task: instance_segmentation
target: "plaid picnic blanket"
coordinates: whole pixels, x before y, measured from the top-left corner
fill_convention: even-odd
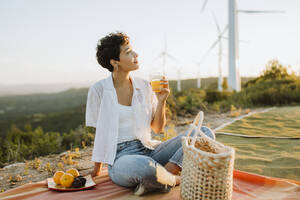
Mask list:
[[[81,191],[63,192],[53,191],[48,189],[46,180],[34,183],[30,183],[7,191],[0,194],[0,199],[3,200],[51,200],[83,200],[118,199],[147,200],[154,200],[158,199],[163,200],[180,200],[180,187],[173,188],[171,192],[165,194],[157,193],[152,193],[139,197],[133,195],[133,190],[118,186],[111,181],[106,170],[102,175],[94,178],[94,180],[97,185],[91,189]],[[242,171],[234,170],[233,192],[233,196],[232,200],[296,200],[300,200],[300,182],[284,179],[268,177]]]

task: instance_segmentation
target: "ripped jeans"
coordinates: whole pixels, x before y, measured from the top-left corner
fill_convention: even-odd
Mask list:
[[[163,166],[170,162],[174,163],[182,168],[183,153],[181,141],[182,136],[185,136],[189,133],[186,131],[169,140],[157,145],[154,150],[148,149],[138,140],[134,140],[121,143],[118,144],[116,157],[113,165],[109,165],[108,168],[109,175],[112,181],[118,185],[126,187],[135,187],[140,184],[143,184],[147,191],[155,191],[168,192],[175,184],[175,176],[167,171]],[[215,139],[215,135],[210,128],[203,126],[201,129],[203,133],[212,138]],[[195,130],[192,131],[191,135],[194,135]]]

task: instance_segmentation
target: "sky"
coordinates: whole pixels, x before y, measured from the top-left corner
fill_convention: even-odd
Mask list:
[[[167,59],[166,66],[167,78],[176,80],[178,73],[182,79],[188,78],[203,77],[218,76],[218,48],[214,49],[202,60],[205,53],[217,38],[218,34],[212,15],[214,13],[222,29],[228,24],[228,0],[208,0],[205,12],[200,12],[204,0],[85,0],[0,0],[0,85],[37,84],[45,84],[94,82],[108,76],[109,72],[98,64],[95,57],[97,41],[111,32],[122,31],[129,35],[132,47],[139,55],[140,68],[133,74],[147,79],[151,72],[160,71],[162,67],[162,59],[154,59],[163,51],[165,40],[167,44],[167,52],[177,59],[177,62]],[[237,0],[238,9],[257,10],[281,10],[286,12],[282,14],[251,14],[239,13],[239,35],[240,41],[239,56],[239,70],[242,76],[257,76],[264,70],[268,60],[277,59],[286,66],[291,66],[290,70],[300,74],[300,0]],[[225,38],[222,42],[223,49],[222,64],[223,75],[228,76],[228,42]],[[201,60],[201,65],[195,65]]]

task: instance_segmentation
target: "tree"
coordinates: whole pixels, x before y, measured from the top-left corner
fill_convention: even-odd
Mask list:
[[[290,76],[287,71],[287,67],[284,67],[278,60],[274,59],[275,60],[271,60],[267,63],[266,68],[263,72],[261,76],[264,80],[284,79]]]
[[[222,87],[223,91],[227,91],[228,89],[228,83],[226,78],[223,79]]]

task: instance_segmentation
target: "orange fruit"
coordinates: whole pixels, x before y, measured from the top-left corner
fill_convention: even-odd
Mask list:
[[[63,174],[64,176],[64,172],[62,171],[59,171],[55,172],[55,173],[53,177],[54,182],[58,185],[61,184],[60,179]]]
[[[68,173],[69,173],[73,175],[75,179],[78,175],[79,177],[79,173],[77,169],[73,168],[70,169],[65,172]]]
[[[65,174],[61,176],[60,181],[61,185],[68,188],[69,187],[71,186],[74,180],[74,176],[73,175],[69,173],[65,173]]]

